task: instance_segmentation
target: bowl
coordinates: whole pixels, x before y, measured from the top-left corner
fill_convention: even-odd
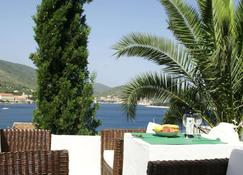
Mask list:
[[[154,129],[155,135],[165,137],[177,137],[179,133],[180,132],[165,132],[155,131]]]

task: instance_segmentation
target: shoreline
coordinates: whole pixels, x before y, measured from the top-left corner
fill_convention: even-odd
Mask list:
[[[9,104],[7,105],[12,104],[33,104],[36,102],[34,101],[30,101],[32,102],[28,101],[24,102],[25,101],[12,102],[14,101],[8,102],[4,101],[6,102],[0,101],[0,105],[3,104]]]
[[[156,108],[169,109],[171,107],[167,106],[161,106],[149,105],[145,105],[145,107],[150,108]]]
[[[161,106],[151,105],[139,104],[137,105],[143,106],[147,108],[155,108],[168,109],[171,107],[167,106]],[[9,103],[4,102],[0,102],[0,105],[4,105],[2,106],[0,106],[0,107],[4,107],[6,105],[16,105],[20,104],[18,105],[27,104],[35,104],[34,102],[32,103],[13,103],[9,102],[11,103],[7,102]],[[99,104],[116,104],[118,105],[123,103],[117,102],[96,102]]]
[[[138,104],[136,105],[143,106],[149,108],[155,108],[168,109],[171,107],[167,106],[163,106],[149,105],[142,104]],[[98,102],[98,104],[123,104],[120,102]]]

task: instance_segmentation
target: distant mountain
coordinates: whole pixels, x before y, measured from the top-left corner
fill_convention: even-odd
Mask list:
[[[4,92],[9,91],[17,90],[24,91],[28,89],[35,89],[36,85],[36,72],[34,68],[20,64],[13,63],[6,61],[0,60],[0,91]]]
[[[100,83],[95,83],[94,86],[94,94],[96,97],[107,96],[119,96],[121,95],[122,87],[124,86],[110,87]]]
[[[95,83],[94,86],[94,93],[96,94],[100,94],[111,89],[112,89],[112,88],[103,84],[99,83]]]
[[[0,92],[13,92],[14,90],[18,90],[21,92],[25,92],[36,88],[36,71],[35,69],[25,65],[10,62],[6,61],[0,60]],[[121,92],[121,90],[123,86],[118,86],[113,88],[103,84],[99,83],[95,83],[94,86],[94,95],[97,96],[120,96]]]
[[[107,90],[97,95],[100,96],[119,96],[117,97],[121,96],[122,92],[122,88],[125,86],[116,86],[118,87],[114,87]]]

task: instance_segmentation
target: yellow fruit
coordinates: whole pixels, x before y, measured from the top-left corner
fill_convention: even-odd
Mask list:
[[[165,125],[155,126],[153,130],[156,132],[179,132],[179,126],[178,125],[168,124],[163,124]]]
[[[161,131],[162,127],[163,126],[155,126],[154,129],[154,131],[159,132],[157,131]]]
[[[170,124],[165,124],[161,126],[163,127],[167,127],[177,129],[179,129],[179,126],[178,125]]]

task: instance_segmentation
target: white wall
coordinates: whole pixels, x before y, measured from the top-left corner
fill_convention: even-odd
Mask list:
[[[61,135],[52,135],[52,142],[51,149],[54,150],[66,149],[69,153],[69,175],[100,175],[100,136],[81,136]]]

